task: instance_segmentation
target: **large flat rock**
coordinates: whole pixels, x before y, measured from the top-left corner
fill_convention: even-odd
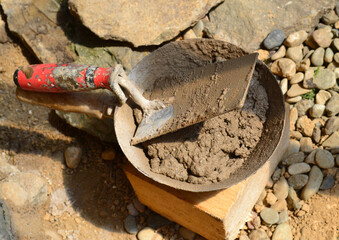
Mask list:
[[[32,51],[41,62],[46,63],[63,63],[72,62],[75,58],[75,53],[70,50],[71,43],[65,35],[64,30],[58,25],[60,10],[60,4],[55,0],[1,0],[1,5],[7,18],[9,30],[19,37]]]
[[[101,38],[106,39],[111,39],[131,42],[134,46],[151,45],[158,45],[165,41],[171,40],[181,32],[193,24],[206,15],[211,8],[224,0],[170,0],[137,0],[133,1],[125,0],[106,1],[98,0],[69,0],[69,8],[82,22],[87,27]]]
[[[279,28],[283,30],[286,35],[294,31],[302,29],[308,30],[317,24],[322,14],[329,9],[333,9],[335,5],[335,0],[300,0],[296,1],[284,0],[256,1],[239,0],[229,0],[225,1],[209,13],[210,22],[207,25],[207,30],[212,37],[230,42],[241,47],[247,51],[251,51],[258,48],[263,39],[274,29]]]

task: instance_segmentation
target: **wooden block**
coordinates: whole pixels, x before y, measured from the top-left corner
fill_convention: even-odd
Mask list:
[[[245,219],[250,213],[270,177],[275,169],[288,145],[289,135],[288,128],[283,134],[279,144],[280,148],[276,150],[268,161],[254,174],[245,180],[227,189],[210,192],[202,192],[198,193],[179,190],[160,184],[144,176],[138,171],[127,161],[124,165],[124,171],[132,186],[140,202],[147,206],[154,211],[175,222],[193,231],[210,240],[229,239],[234,239],[237,235],[240,229],[245,223]]]

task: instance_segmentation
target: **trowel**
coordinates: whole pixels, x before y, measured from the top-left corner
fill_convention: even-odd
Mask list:
[[[173,69],[173,73],[166,76],[159,76],[160,81],[156,81],[151,88],[142,88],[135,82],[130,81],[122,66],[118,65],[113,68],[105,68],[72,64],[42,64],[19,67],[15,72],[13,78],[17,88],[17,96],[19,100],[33,104],[45,106],[58,110],[87,113],[99,118],[106,117],[113,117],[113,110],[116,105],[130,104],[141,113],[141,120],[129,144],[134,145],[177,130],[242,107],[244,103],[257,59],[257,53],[236,58],[199,65],[193,69]],[[109,89],[114,94],[98,94],[96,96],[82,91],[94,90],[100,88]],[[132,101],[128,100],[129,96]]]

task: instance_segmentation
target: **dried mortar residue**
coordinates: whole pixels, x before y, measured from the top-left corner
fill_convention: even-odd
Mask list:
[[[144,144],[150,159],[150,166],[152,171],[158,173],[163,174],[171,178],[196,184],[207,184],[222,181],[227,178],[238,169],[256,146],[260,139],[266,119],[266,112],[268,108],[268,99],[264,87],[259,84],[258,77],[258,73],[254,72],[244,106],[241,110],[235,110],[219,116],[180,130],[176,132],[159,137]]]

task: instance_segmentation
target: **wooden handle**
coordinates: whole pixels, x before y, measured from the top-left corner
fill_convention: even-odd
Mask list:
[[[110,74],[114,68],[104,68],[74,64],[64,64],[60,65],[54,64],[39,64],[37,65],[31,65],[18,68],[13,75],[13,79],[16,85],[24,90],[40,92],[70,92],[91,90],[101,88],[105,88],[109,89],[109,78]]]

